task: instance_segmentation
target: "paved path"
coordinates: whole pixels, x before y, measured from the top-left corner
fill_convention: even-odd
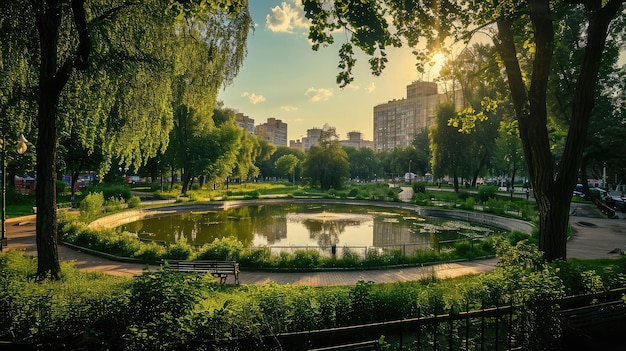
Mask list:
[[[496,263],[497,259],[452,263],[445,263],[432,266],[356,271],[311,272],[293,273],[275,273],[256,271],[243,271],[240,275],[241,284],[260,284],[274,282],[281,284],[288,284],[318,286],[333,285],[352,285],[361,280],[372,281],[376,283],[385,283],[417,280],[424,277],[450,278],[462,275],[482,273],[492,270]],[[574,235],[568,243],[568,257],[588,259],[593,258],[615,258],[620,255],[612,252],[615,248],[626,249],[626,219],[606,219],[593,206],[585,204],[572,204],[572,215],[570,219]],[[76,268],[87,271],[98,271],[120,276],[138,274],[144,269],[145,265],[117,262],[94,256],[59,245],[59,255],[62,260],[74,261]],[[22,250],[31,255],[36,255],[34,215],[7,221],[8,248]],[[157,270],[157,266],[149,266],[149,270]]]

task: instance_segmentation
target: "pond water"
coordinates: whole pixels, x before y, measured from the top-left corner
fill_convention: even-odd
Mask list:
[[[265,205],[241,207],[221,211],[194,212],[146,219],[124,225],[121,229],[136,233],[141,239],[169,242],[174,242],[184,237],[190,243],[197,245],[213,242],[216,238],[235,237],[246,246],[292,247],[375,247],[379,248],[405,246],[409,245],[431,247],[444,241],[491,236],[495,229],[456,220],[436,218],[421,218],[411,211],[386,209],[375,207],[347,205],[299,205]]]

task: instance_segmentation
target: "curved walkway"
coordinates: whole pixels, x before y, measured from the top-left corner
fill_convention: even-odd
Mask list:
[[[240,282],[244,284],[262,284],[272,282],[280,284],[288,284],[318,286],[333,285],[352,285],[361,280],[372,281],[376,283],[389,283],[403,281],[411,281],[426,277],[450,278],[463,275],[487,272],[493,269],[497,261],[496,259],[488,259],[474,261],[446,263],[422,267],[410,267],[354,271],[290,272],[282,273],[255,271],[241,271]],[[596,258],[615,258],[620,256],[612,250],[626,248],[626,219],[606,219],[593,205],[581,204],[572,204],[572,213],[570,220],[574,235],[568,243],[568,257],[587,259]],[[117,262],[94,256],[59,245],[59,255],[62,261],[73,261],[77,268],[86,271],[97,271],[119,276],[140,274],[146,266],[141,264]],[[29,255],[36,255],[35,232],[35,215],[7,220],[8,249],[23,250]],[[157,266],[148,266],[149,270],[157,270]]]

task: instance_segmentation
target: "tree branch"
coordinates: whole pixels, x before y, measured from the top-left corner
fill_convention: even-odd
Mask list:
[[[77,70],[86,71],[88,67],[88,60],[90,53],[91,45],[84,6],[85,0],[72,0],[72,8],[75,24],[77,28],[79,42],[77,50],[75,55],[74,66]]]

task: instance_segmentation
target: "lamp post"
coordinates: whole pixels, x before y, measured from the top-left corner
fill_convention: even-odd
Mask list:
[[[6,235],[6,146],[5,139],[0,139],[1,157],[2,170],[1,181],[1,198],[2,202],[1,207],[1,220],[0,243],[0,252],[2,252],[8,241]],[[17,141],[17,150],[18,154],[22,154],[26,151],[27,147],[27,141],[25,137],[21,134]]]
[[[411,167],[412,160],[410,158],[409,163],[409,184],[413,183],[412,182],[412,178]]]

